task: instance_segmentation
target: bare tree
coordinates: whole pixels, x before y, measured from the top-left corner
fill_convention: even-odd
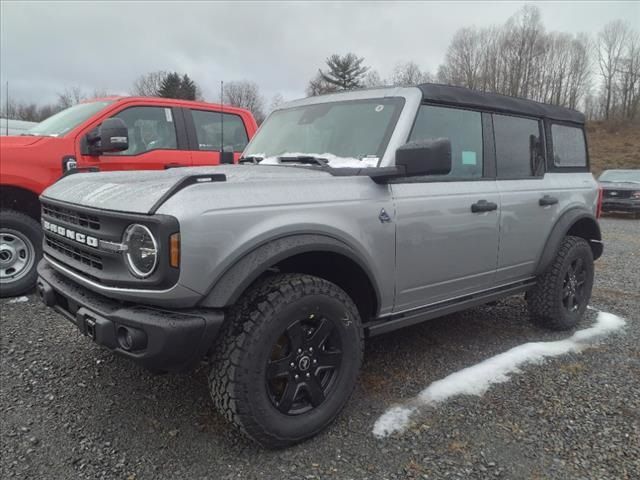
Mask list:
[[[574,35],[563,33],[545,33],[537,7],[527,5],[520,10],[502,26],[481,29],[464,28],[457,31],[447,50],[444,63],[439,67],[438,80],[444,83],[464,86],[475,89],[528,98],[539,101],[576,108],[589,92],[591,80],[590,42],[584,34]]]
[[[281,93],[276,93],[272,98],[270,103],[269,112],[271,112],[276,109],[286,101]]]
[[[365,75],[363,79],[363,86],[366,88],[371,88],[380,87],[385,85],[385,81],[381,77],[378,71],[371,69]]]
[[[264,98],[261,94],[258,86],[255,82],[245,80],[241,81],[233,81],[224,84],[224,102],[232,105],[250,110],[259,124],[265,119],[265,102]]]
[[[168,71],[160,70],[140,75],[134,82],[131,93],[136,96],[157,96],[163,82],[169,73]]]
[[[640,101],[640,34],[634,31],[630,31],[627,37],[623,57],[619,71],[619,88],[621,100],[621,113],[624,118],[632,120],[636,117]]]
[[[315,77],[310,80],[306,90],[307,96],[314,96],[321,95],[338,91],[338,87],[335,85],[325,81],[319,71]]]
[[[66,88],[63,92],[58,93],[58,104],[60,107],[62,109],[70,107],[79,103],[86,99],[86,96],[81,87],[76,86]]]
[[[598,35],[597,52],[600,71],[603,79],[604,101],[604,111],[606,120],[610,118],[615,86],[616,86],[616,78],[622,65],[625,43],[629,34],[629,29],[621,20],[609,22]]]
[[[481,34],[474,28],[463,28],[456,32],[451,43],[446,52],[444,65],[440,68],[438,76],[442,82],[465,86],[469,88],[481,88],[482,68],[483,62],[482,53],[479,40]]]
[[[393,70],[389,84],[397,86],[412,86],[431,81],[431,75],[427,72],[423,72],[415,62],[411,61],[396,64]]]

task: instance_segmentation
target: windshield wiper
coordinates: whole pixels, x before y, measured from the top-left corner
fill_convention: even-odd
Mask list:
[[[256,164],[260,163],[264,158],[260,156],[249,156],[245,157],[241,157],[238,162],[241,164],[245,163],[249,163]]]
[[[323,166],[327,166],[329,162],[328,160],[324,158],[307,155],[301,155],[297,156],[281,156],[276,158],[282,163],[296,163],[316,165]]]

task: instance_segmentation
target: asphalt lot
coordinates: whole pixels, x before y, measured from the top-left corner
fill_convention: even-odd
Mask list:
[[[70,323],[44,308],[32,294],[26,302],[0,301],[0,478],[96,478],[283,479],[348,478],[391,479],[407,478],[628,479],[640,477],[640,221],[623,218],[605,218],[601,224],[606,243],[604,257],[598,261],[592,307],[624,317],[628,325],[593,348],[525,367],[507,382],[494,386],[484,396],[460,396],[421,414],[407,432],[380,440],[371,433],[375,420],[391,405],[412,398],[432,382],[525,342],[564,339],[571,333],[549,333],[529,324],[523,299],[517,297],[500,302],[497,306],[479,308],[369,340],[358,387],[344,412],[326,432],[303,444],[283,451],[264,451],[239,435],[211,408],[204,368],[190,374],[156,376],[100,348],[78,334]],[[580,329],[592,325],[596,312],[590,310]]]

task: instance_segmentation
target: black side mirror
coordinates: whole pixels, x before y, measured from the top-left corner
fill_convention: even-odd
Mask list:
[[[90,152],[94,154],[123,151],[129,149],[128,138],[128,129],[124,121],[119,118],[110,118],[103,121],[100,127],[95,131],[90,132],[86,137]]]
[[[451,144],[449,139],[445,138],[440,138],[436,139],[418,140],[406,144],[396,150],[396,165],[401,170],[401,174],[408,176],[431,175],[445,175],[450,173],[452,165],[451,156]]]
[[[224,146],[220,154],[220,164],[233,164],[234,162],[234,151],[233,146]]]

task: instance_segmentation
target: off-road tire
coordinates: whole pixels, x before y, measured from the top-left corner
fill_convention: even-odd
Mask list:
[[[363,331],[358,311],[350,297],[336,285],[323,279],[309,275],[297,274],[279,274],[267,278],[252,287],[228,313],[228,319],[212,354],[209,381],[210,392],[217,410],[250,438],[266,448],[281,448],[300,442],[317,434],[332,422],[345,405],[353,390],[362,361],[363,349]],[[270,400],[266,384],[266,367],[274,341],[282,329],[291,319],[308,311],[309,302],[329,311],[341,311],[341,319],[334,327],[340,336],[343,358],[332,391],[323,402],[308,412],[293,416],[282,414]]]
[[[29,260],[29,266],[25,272],[13,281],[5,282],[0,282],[0,297],[10,297],[20,295],[34,289],[37,279],[37,264],[42,255],[42,232],[39,223],[29,216],[17,211],[3,208],[0,212],[0,244],[4,241],[2,237],[3,233],[15,241],[17,237],[22,241],[29,244],[30,255],[34,256]]]
[[[536,286],[527,293],[526,297],[531,320],[534,324],[547,329],[556,330],[568,330],[574,328],[582,317],[587,307],[593,285],[594,273],[593,254],[589,245],[585,239],[579,237],[567,236],[562,243],[555,258],[546,270],[538,279]],[[585,271],[584,292],[576,310],[571,313],[563,304],[563,290],[567,273],[571,265],[576,259],[582,259]]]

